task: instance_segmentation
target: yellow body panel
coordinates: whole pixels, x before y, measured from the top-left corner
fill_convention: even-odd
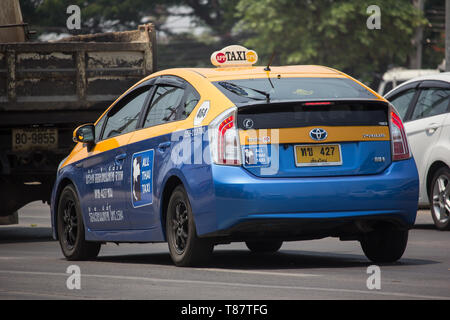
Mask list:
[[[122,94],[102,115],[99,119],[107,113],[125,94],[143,82],[155,77],[163,75],[171,75],[181,77],[195,87],[201,98],[196,107],[187,119],[143,129],[99,142],[89,153],[82,143],[78,143],[61,167],[101,152],[113,149],[131,143],[170,133],[175,131],[188,129],[194,126],[193,121],[199,106],[205,101],[210,101],[210,109],[200,125],[207,125],[222,112],[234,106],[230,100],[211,83],[211,81],[266,78],[314,77],[350,78],[363,86],[373,94],[377,100],[387,101],[385,99],[369,88],[356,80],[345,74],[331,68],[311,65],[303,66],[271,66],[271,71],[265,71],[263,67],[239,67],[217,68],[178,68],[161,71],[152,74],[141,80]],[[354,138],[362,133],[371,133],[372,131],[365,129],[358,133],[354,131],[359,129],[347,129],[337,127],[322,127],[327,130],[331,128],[331,136],[341,137],[337,141],[350,141],[361,140]],[[279,129],[283,141],[303,142],[297,138],[301,136],[309,137],[308,133],[311,128],[301,128],[297,129]],[[390,139],[388,131],[386,140]]]
[[[352,127],[344,126],[319,126],[327,131],[328,135],[326,139],[319,141],[313,140],[309,134],[312,129],[317,128],[317,126],[311,126],[309,127],[270,129],[248,130],[240,130],[239,132],[241,145],[251,145],[277,143],[318,143],[341,142],[364,141],[390,141],[389,127],[385,126],[356,126]]]
[[[134,132],[132,132],[125,134],[114,137],[100,141],[88,152],[86,145],[81,143],[78,143],[61,166],[62,167],[67,165],[84,159],[106,151],[114,149],[128,144],[130,139]]]
[[[177,121],[150,127],[137,130],[131,138],[129,142],[130,144],[154,137],[169,134],[174,132],[188,129],[193,127],[192,121],[189,118],[181,121]]]
[[[216,68],[197,68],[189,69],[200,74],[212,81],[256,78],[277,77],[280,75],[280,77],[338,77],[342,76],[342,75],[328,68],[316,66],[291,66],[279,67],[273,66],[270,71],[264,70],[264,67],[238,67]]]

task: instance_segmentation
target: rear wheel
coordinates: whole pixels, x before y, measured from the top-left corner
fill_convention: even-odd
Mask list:
[[[100,250],[101,244],[97,242],[89,242],[85,240],[85,231],[80,207],[76,191],[72,185],[68,185],[63,190],[60,197],[58,205],[57,226],[59,242],[64,256],[69,260],[83,260],[94,259],[98,254]]]
[[[166,222],[166,232],[169,249],[171,257],[175,265],[184,267],[189,266],[200,265],[206,262],[212,253],[213,248],[213,244],[210,240],[198,238],[196,233],[196,229],[191,207],[185,189],[181,186],[177,186],[173,192],[169,201]]]
[[[270,253],[278,251],[281,247],[283,242],[281,241],[247,241],[246,244],[247,248],[253,252],[258,253]]]
[[[400,230],[393,227],[388,228],[384,228],[373,231],[364,235],[360,242],[363,250],[367,258],[373,262],[378,263],[390,263],[399,260],[402,256],[406,248],[408,239],[408,230]]]
[[[440,230],[450,230],[450,169],[446,167],[443,167],[436,172],[432,180],[430,192],[431,202],[431,211],[432,217],[434,221],[435,226]]]

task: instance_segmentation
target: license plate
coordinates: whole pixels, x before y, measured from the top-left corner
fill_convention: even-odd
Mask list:
[[[46,149],[44,150],[56,149],[58,144],[58,132],[56,128],[25,128],[21,129],[12,129],[12,147],[13,151],[26,151],[36,149]]]
[[[318,145],[295,145],[295,158],[296,166],[327,166],[342,165],[342,160],[341,149],[339,144],[322,144]]]

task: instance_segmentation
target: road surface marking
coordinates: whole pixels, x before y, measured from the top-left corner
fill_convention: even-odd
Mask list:
[[[321,275],[319,275],[302,273],[293,273],[271,272],[262,271],[240,270],[228,269],[212,268],[195,268],[195,270],[204,271],[216,272],[233,273],[249,274],[262,275],[275,276],[296,277],[317,277]]]
[[[44,299],[44,298],[48,299],[53,298],[59,300],[63,299],[61,298],[72,299],[77,298],[89,300],[95,300],[100,299],[96,297],[82,296],[66,294],[63,294],[60,292],[54,294],[48,293],[39,293],[27,291],[12,291],[1,289],[0,290],[0,296],[5,295],[15,295],[28,296],[39,297],[39,299]]]
[[[318,287],[296,286],[270,285],[255,284],[245,283],[225,282],[194,280],[166,279],[129,276],[106,275],[90,274],[82,274],[81,277],[86,278],[113,279],[118,280],[141,281],[160,283],[188,284],[193,285],[201,285],[217,287],[223,286],[247,288],[272,289],[277,289],[307,291],[315,291],[341,293],[376,295],[404,298],[425,299],[449,300],[450,296],[442,296],[424,295],[382,291],[375,291],[351,289],[329,288]],[[32,275],[41,276],[60,276],[67,277],[67,273],[37,272],[7,270],[0,270],[0,274]]]

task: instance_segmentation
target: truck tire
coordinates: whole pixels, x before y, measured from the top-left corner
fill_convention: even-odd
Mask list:
[[[375,263],[391,263],[399,260],[402,256],[406,248],[408,239],[408,230],[402,230],[392,227],[390,228],[382,228],[363,235],[363,237],[360,241],[362,249],[368,259]]]
[[[443,167],[438,170],[434,175],[432,181],[429,194],[430,194],[431,213],[435,226],[440,230],[450,230],[450,169],[447,167]]]
[[[14,211],[14,212],[4,215],[0,215],[0,225],[12,225],[17,224],[19,223],[18,212],[19,211]]]
[[[100,250],[101,243],[95,242],[89,242],[85,240],[85,230],[81,212],[81,209],[76,191],[72,185],[67,185],[61,193],[58,204],[57,219],[57,223],[58,237],[61,248],[64,255],[68,260],[87,260],[96,258]]]
[[[188,197],[183,186],[176,187],[171,196],[169,201],[166,220],[166,234],[171,258],[175,265],[183,267],[203,265],[207,261],[213,250],[213,243],[208,239],[202,239],[197,237],[194,219]]]
[[[258,253],[272,253],[278,251],[281,247],[283,242],[281,241],[249,241],[245,242],[248,249],[253,252]]]

